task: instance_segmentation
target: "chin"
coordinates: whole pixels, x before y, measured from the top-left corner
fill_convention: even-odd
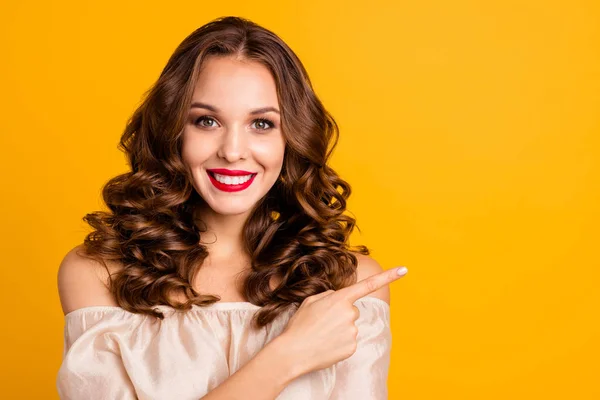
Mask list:
[[[244,214],[250,211],[254,207],[255,203],[250,204],[245,202],[243,204],[237,203],[221,202],[220,204],[214,204],[208,203],[208,206],[216,213],[222,215],[232,215],[230,216]]]

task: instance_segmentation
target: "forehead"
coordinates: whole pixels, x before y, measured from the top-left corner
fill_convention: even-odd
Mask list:
[[[231,57],[224,57],[210,56],[204,63],[198,77],[194,91],[193,100],[209,102],[220,108],[224,108],[229,105],[254,107],[277,106],[278,100],[275,80],[267,67],[257,61],[237,60]]]

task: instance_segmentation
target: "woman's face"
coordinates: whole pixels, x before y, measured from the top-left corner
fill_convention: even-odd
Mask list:
[[[211,56],[205,61],[194,91],[191,109],[184,129],[182,154],[183,160],[193,176],[193,186],[213,211],[220,214],[233,215],[247,212],[266,194],[278,179],[283,164],[285,143],[281,130],[281,123],[275,82],[269,70],[258,62],[236,60],[230,57]]]

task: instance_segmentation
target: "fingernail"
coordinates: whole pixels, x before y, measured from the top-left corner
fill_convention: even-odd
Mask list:
[[[407,268],[404,266],[400,267],[397,270],[398,275],[403,275],[407,273]]]

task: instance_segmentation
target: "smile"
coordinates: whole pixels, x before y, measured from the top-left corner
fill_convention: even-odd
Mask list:
[[[219,170],[219,172],[226,172],[224,173],[217,173],[216,170],[206,170],[209,178],[214,187],[222,191],[231,192],[244,190],[250,186],[257,174],[244,171],[239,171]]]

